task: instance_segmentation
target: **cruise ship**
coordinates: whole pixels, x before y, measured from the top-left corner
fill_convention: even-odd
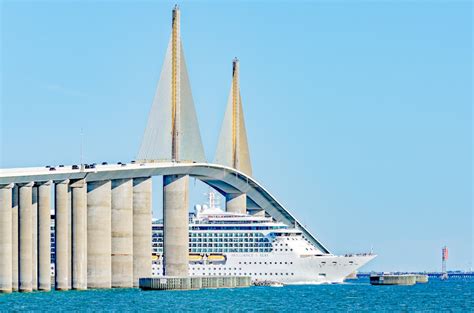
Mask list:
[[[231,213],[220,209],[215,200],[215,195],[210,191],[208,205],[196,205],[193,212],[189,214],[189,274],[197,276],[218,276],[222,275],[239,276],[251,276],[253,281],[264,281],[287,284],[304,284],[341,283],[350,275],[354,273],[362,266],[375,257],[372,253],[358,254],[350,254],[341,256],[324,253],[306,239],[301,231],[279,222],[268,216]],[[163,220],[154,220],[152,224],[152,246],[153,256],[152,275],[157,276],[163,276],[162,254],[163,250]]]
[[[196,205],[193,212],[189,214],[189,275],[194,276],[250,276],[254,282],[266,282],[288,284],[305,284],[342,283],[347,277],[356,272],[362,266],[375,257],[373,253],[355,254],[349,254],[340,256],[322,252],[308,240],[304,236],[298,229],[276,221],[267,215],[259,214],[255,215],[227,212],[221,209],[217,203],[215,193],[209,192],[207,205]],[[154,219],[152,223],[152,276],[163,276],[163,221]],[[54,276],[55,255],[54,218],[52,214],[51,233],[51,275]]]

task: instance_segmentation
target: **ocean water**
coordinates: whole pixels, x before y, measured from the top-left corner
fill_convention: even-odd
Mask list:
[[[329,311],[394,311],[401,312],[424,311],[441,311],[474,312],[474,279],[453,279],[442,281],[432,278],[429,283],[412,286],[370,286],[368,279],[362,279],[343,284],[333,285],[317,285],[274,287],[255,287],[239,289],[226,289],[187,291],[141,291],[137,289],[93,290],[84,291],[50,292],[39,292],[27,294],[15,293],[0,296],[0,311],[110,311],[121,312],[125,311],[184,312],[302,312]]]

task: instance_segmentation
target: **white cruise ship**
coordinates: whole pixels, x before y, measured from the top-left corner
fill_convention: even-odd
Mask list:
[[[226,212],[214,205],[212,200],[214,196],[211,192],[209,205],[196,205],[194,212],[189,214],[189,275],[204,276],[217,276],[222,275],[251,276],[253,281],[261,281],[278,282],[286,284],[302,284],[341,283],[348,276],[354,273],[362,266],[376,256],[372,254],[355,254],[340,256],[324,253],[308,241],[299,230],[278,222],[267,216],[258,216]],[[153,259],[152,272],[154,276],[162,276],[163,227],[162,220],[154,220],[152,226],[152,235]]]

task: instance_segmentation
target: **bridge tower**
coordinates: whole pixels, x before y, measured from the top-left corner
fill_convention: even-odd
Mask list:
[[[239,82],[240,69],[239,60],[235,57],[232,63],[232,82],[226,110],[219,138],[215,159],[215,163],[231,167],[240,171],[250,176],[252,175],[252,171],[243,111],[240,89],[240,80]],[[226,210],[230,212],[239,213],[246,213],[247,207],[247,199],[246,194],[238,193],[228,193],[226,196]]]
[[[171,35],[162,70],[137,159],[143,162],[171,162],[175,163],[196,162],[206,162],[189,81],[180,34],[180,10],[176,5],[172,12],[172,24]],[[189,175],[164,175],[163,180],[164,253],[164,276],[188,276],[188,251],[189,247],[188,230],[188,197]]]
[[[190,85],[180,34],[180,10],[176,5],[172,12],[172,31],[160,76],[139,151],[136,159],[145,162],[206,162]]]

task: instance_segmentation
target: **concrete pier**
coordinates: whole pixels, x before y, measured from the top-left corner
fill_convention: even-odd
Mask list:
[[[67,273],[68,289],[72,289],[72,191],[71,184],[75,181],[71,180],[70,179],[69,185],[68,200],[67,213],[68,217],[67,221],[68,221],[67,229],[68,235],[67,233],[68,252],[67,256],[68,262],[68,269],[67,267],[68,272]]]
[[[139,278],[151,276],[151,266],[152,262],[151,257],[151,241],[152,233],[151,229],[152,215],[152,181],[151,177],[147,177],[143,178],[134,178],[133,181],[133,286],[138,287]]]
[[[191,276],[189,277],[167,277],[145,278],[140,279],[139,286],[142,290],[191,290],[211,288],[213,289],[220,288],[234,288],[251,287],[251,277],[247,276],[201,276]]]
[[[71,196],[72,224],[72,237],[71,252],[72,264],[71,268],[72,278],[71,288],[77,290],[83,290],[87,289],[87,188],[84,180],[78,180],[80,181],[71,182]]]
[[[388,274],[385,274],[381,275],[371,275],[370,278],[370,284],[373,285],[415,285],[417,281],[417,279],[416,275],[405,274],[401,275]]]
[[[112,180],[112,223],[111,227],[112,239],[112,245],[111,249],[112,255],[112,288],[129,288],[133,287],[133,186],[132,179]]]
[[[62,240],[56,240],[55,245],[56,245],[55,273],[55,288],[58,290],[68,290],[70,285],[69,276],[69,269],[70,265],[69,260],[69,256],[70,252],[69,247],[69,241],[70,241],[68,228],[70,215],[69,217],[69,195],[70,191],[69,186],[69,180],[55,182],[55,238]]]
[[[101,288],[111,288],[111,204],[111,180],[91,182],[87,184],[87,273],[87,286],[92,289]]]
[[[32,204],[31,208],[32,224],[32,278],[32,290],[38,290],[38,280],[37,282],[38,276],[38,190],[36,185],[33,185],[32,190]]]
[[[51,260],[51,235],[50,231],[51,223],[51,180],[43,183],[39,184],[38,189],[38,262],[38,290],[47,291],[51,290],[51,272],[50,268]]]
[[[0,186],[0,293],[10,293],[12,290],[12,192],[13,184]]]
[[[188,259],[189,251],[189,218],[188,209],[189,201],[188,196],[189,176],[185,175],[167,175],[163,177],[163,211],[164,225],[163,238],[164,276],[179,276],[181,277],[189,275],[189,263]]]
[[[414,276],[416,276],[416,283],[428,283],[429,279],[428,275],[422,274],[418,274]]]
[[[28,183],[19,186],[19,291],[24,292],[28,292],[32,291],[32,253],[33,249],[32,240],[32,191],[33,183]]]
[[[18,206],[19,198],[18,194],[19,190],[17,185],[15,185],[12,190],[12,291],[18,291]]]
[[[226,197],[226,211],[229,212],[242,214],[246,214],[247,208],[247,198],[246,194],[227,194]]]

